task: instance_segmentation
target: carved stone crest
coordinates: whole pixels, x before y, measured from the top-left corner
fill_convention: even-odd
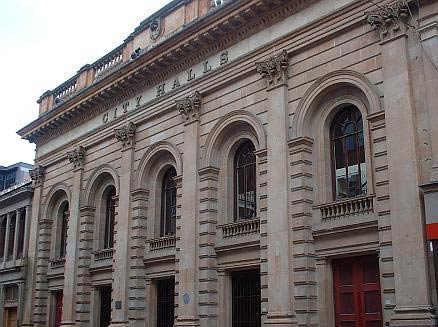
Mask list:
[[[263,77],[267,79],[268,88],[279,84],[286,83],[287,81],[288,57],[287,51],[283,50],[279,55],[274,56],[270,58],[266,61],[260,62],[256,62],[257,72]]]
[[[35,186],[40,185],[44,177],[45,173],[45,169],[43,166],[39,165],[37,166],[35,166],[34,169],[30,170],[29,173],[30,177],[33,182],[33,183]]]
[[[382,42],[384,40],[405,32],[407,28],[407,25],[403,23],[408,19],[409,13],[409,8],[407,2],[403,0],[398,0],[392,3],[382,5],[377,9],[366,13],[368,23],[375,29],[379,31]]]
[[[67,157],[70,163],[73,163],[74,168],[76,168],[83,167],[85,159],[85,154],[86,152],[84,147],[80,146],[74,150],[67,152]]]
[[[156,41],[162,34],[163,31],[162,20],[161,18],[155,18],[150,24],[150,38],[152,41]]]
[[[120,128],[114,130],[116,139],[122,143],[123,148],[130,147],[128,146],[133,146],[135,142],[135,138],[136,126],[133,122],[131,122],[126,125]]]
[[[201,94],[197,91],[195,93],[185,98],[180,100],[176,100],[176,103],[177,109],[183,117],[186,123],[186,124],[190,123],[199,119],[199,112],[202,102],[202,98]]]

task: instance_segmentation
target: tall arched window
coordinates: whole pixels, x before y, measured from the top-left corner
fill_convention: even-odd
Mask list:
[[[114,186],[110,186],[109,190],[106,192],[105,203],[105,219],[104,224],[105,222],[104,231],[104,249],[108,249],[113,248],[114,244],[114,234],[115,212],[115,200],[116,190]]]
[[[362,116],[359,110],[352,105],[341,110],[335,117],[332,123],[331,128],[332,159],[333,173],[333,190],[335,199],[339,199],[352,197],[367,193],[367,181],[365,157],[363,126]]]
[[[247,219],[256,217],[256,162],[254,153],[255,149],[253,143],[247,140],[242,144],[239,147],[236,152],[234,160],[234,181],[235,187],[234,192],[235,196],[234,204],[235,202],[235,220],[242,219]]]
[[[61,208],[58,219],[60,219],[60,222],[58,226],[60,227],[59,238],[60,236],[59,247],[59,257],[64,259],[66,252],[67,233],[69,214],[69,207],[68,202],[64,202],[61,207]]]
[[[160,236],[174,235],[176,230],[176,183],[173,178],[176,176],[176,172],[174,168],[170,167],[166,172],[163,177],[162,185],[161,204],[161,217]]]

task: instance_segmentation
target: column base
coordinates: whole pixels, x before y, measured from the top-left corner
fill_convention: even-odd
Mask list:
[[[288,326],[298,326],[298,322],[294,320],[295,316],[295,315],[290,312],[272,312],[267,314],[267,317],[263,325],[264,326],[273,326],[277,327]]]
[[[185,316],[181,317],[178,317],[176,318],[174,326],[177,327],[185,327],[196,326],[200,326],[198,318],[189,316]]]
[[[394,308],[394,314],[391,318],[390,325],[392,327],[410,327],[429,326],[438,327],[438,316],[435,315],[433,307],[429,306],[398,306]]]

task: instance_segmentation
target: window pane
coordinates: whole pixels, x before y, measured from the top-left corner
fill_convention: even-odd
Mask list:
[[[173,180],[176,176],[176,170],[171,166],[166,172],[163,178],[162,184],[161,203],[161,225],[160,236],[174,235],[176,230],[176,182]]]
[[[340,298],[339,297],[340,303],[340,313],[343,314],[350,314],[354,313],[354,293],[343,293],[339,294]]]
[[[235,165],[234,169],[235,179],[235,219],[241,219],[256,217],[256,187],[255,164],[254,147],[252,143],[246,140],[238,149],[235,156]]]
[[[364,293],[365,303],[365,313],[379,313],[381,309],[380,291],[369,291]]]

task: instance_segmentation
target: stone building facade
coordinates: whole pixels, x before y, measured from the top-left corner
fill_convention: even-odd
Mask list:
[[[24,296],[26,284],[26,274],[28,267],[28,251],[29,233],[31,217],[31,207],[33,190],[30,179],[29,180],[10,187],[0,192],[0,325],[5,327],[14,326],[21,326],[24,301]]]
[[[435,326],[436,293],[432,292],[420,186],[438,179],[438,56],[438,5],[437,1],[333,0],[238,0],[232,1],[176,0],[141,23],[124,43],[93,64],[82,67],[77,74],[55,89],[40,96],[40,116],[18,132],[22,137],[37,145],[29,258],[34,268],[29,270],[23,326],[370,326]]]

